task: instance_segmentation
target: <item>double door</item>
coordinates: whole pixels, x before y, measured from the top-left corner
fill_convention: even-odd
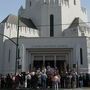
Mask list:
[[[52,68],[56,67],[60,70],[58,71],[64,71],[66,67],[66,65],[65,54],[64,56],[60,56],[56,54],[57,55],[53,54],[49,54],[51,55],[48,54],[46,55],[39,55],[33,56],[33,60],[31,61],[33,61],[32,65],[33,63],[32,67],[33,65],[32,69],[33,67],[36,68],[42,68],[43,66],[48,67],[46,66],[51,66]]]
[[[43,66],[47,67],[48,66],[53,67],[51,68],[57,67],[60,72],[63,71],[67,70],[66,69],[66,63],[63,59],[62,61],[58,60],[54,61],[55,60],[50,61],[50,60],[43,62],[43,60],[38,61],[38,60],[34,61],[33,62],[33,68],[37,68],[35,69],[40,68],[44,67]]]
[[[44,65],[45,67],[49,66],[53,68],[55,66],[54,61],[53,59],[53,61],[47,60],[49,61],[45,61],[45,64],[43,61],[39,60],[40,61],[36,60],[34,61],[33,62],[33,67],[38,68],[42,68]]]

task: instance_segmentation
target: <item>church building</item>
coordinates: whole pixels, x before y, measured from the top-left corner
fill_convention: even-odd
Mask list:
[[[18,16],[13,15],[11,14],[6,17],[0,24],[0,73],[6,74],[9,73],[15,73],[16,71],[21,72],[27,72],[34,68],[43,68],[41,67],[46,66],[50,65],[52,67],[56,67],[61,71],[74,70],[79,73],[82,72],[86,73],[90,73],[90,29],[87,23],[88,22],[87,17],[87,12],[85,8],[81,6],[81,0],[26,0],[25,9],[21,6],[18,12]],[[17,48],[17,32],[18,34],[18,51]],[[17,50],[18,52],[18,60],[17,57]]]

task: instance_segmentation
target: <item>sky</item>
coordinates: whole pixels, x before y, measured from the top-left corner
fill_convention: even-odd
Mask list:
[[[12,14],[17,15],[18,11],[18,9],[19,9],[21,5],[25,7],[25,0],[0,0],[0,22],[7,16],[10,14]]]
[[[0,0],[0,22],[7,16],[10,14],[12,14],[17,15],[18,11],[18,9],[19,9],[21,5],[25,7],[25,1],[27,0]],[[81,0],[82,4],[87,10],[88,14],[88,18],[90,22],[90,0]]]
[[[90,21],[90,0],[81,0],[81,2],[82,6],[86,8],[88,17],[89,23]]]

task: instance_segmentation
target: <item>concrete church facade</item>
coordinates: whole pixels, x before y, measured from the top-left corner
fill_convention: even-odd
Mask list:
[[[78,72],[90,72],[90,37],[89,39],[90,33],[90,29],[86,23],[84,23],[88,21],[87,18],[87,13],[85,9],[86,8],[81,8],[80,0],[26,0],[26,6],[24,10],[22,6],[19,10],[19,17],[20,15],[19,22],[19,26],[20,24],[19,31],[19,46],[20,58],[18,62],[19,66],[19,71],[26,72],[33,68],[38,68],[43,66],[47,66],[48,64],[52,67],[56,67],[60,70],[74,69]],[[13,73],[15,72],[16,52],[16,47],[10,40],[5,37],[1,36],[0,41],[0,65],[0,72],[5,74],[8,73]],[[17,16],[12,15],[8,15],[0,24],[0,33],[5,35],[12,39],[15,43],[16,42],[17,32],[17,24],[18,20]]]

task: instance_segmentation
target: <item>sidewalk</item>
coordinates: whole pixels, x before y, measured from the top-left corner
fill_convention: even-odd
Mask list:
[[[0,89],[1,90],[56,90],[54,89],[34,89],[28,88],[30,89],[25,88],[21,89],[15,89],[11,88],[13,89]],[[66,89],[59,88],[58,90],[90,90],[90,88],[78,88]]]
[[[66,89],[59,88],[58,90],[90,90],[90,88],[78,88]],[[19,90],[56,90],[54,89],[16,89]]]
[[[60,88],[57,90],[90,90],[90,88],[81,88],[69,89],[64,89]],[[54,89],[18,89],[21,90],[56,90]]]

